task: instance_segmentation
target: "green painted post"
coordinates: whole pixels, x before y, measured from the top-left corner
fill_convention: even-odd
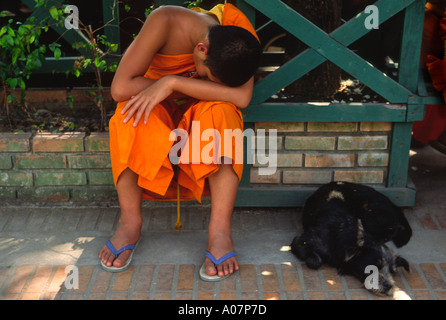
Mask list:
[[[415,94],[418,88],[418,80],[420,64],[419,54],[413,54],[420,52],[421,48],[425,0],[417,0],[406,8],[402,40],[399,76],[399,82]],[[408,123],[394,123],[389,162],[389,170],[387,182],[387,187],[407,187],[407,182],[409,155],[411,139],[412,125],[412,121],[419,120],[419,115],[423,112],[424,106],[414,104],[410,104],[410,98],[409,101],[407,119]]]

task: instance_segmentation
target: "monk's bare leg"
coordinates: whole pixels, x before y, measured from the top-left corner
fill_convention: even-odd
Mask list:
[[[116,186],[121,210],[121,215],[118,228],[113,236],[110,240],[115,248],[118,250],[123,247],[130,244],[136,244],[139,239],[141,234],[142,218],[141,213],[142,189],[137,184],[138,175],[128,168],[123,171],[119,178]],[[131,253],[131,250],[124,250],[116,259],[107,246],[104,246],[99,253],[99,257],[105,265],[110,266],[120,267],[124,265]]]
[[[222,164],[217,172],[212,175],[208,178],[211,195],[211,214],[209,226],[208,245],[208,251],[217,259],[234,250],[234,246],[232,238],[231,219],[239,181],[237,176],[233,169],[231,164]],[[238,270],[239,266],[235,255],[219,265],[217,271],[210,259],[206,258],[206,273],[211,276],[217,274],[221,277]]]

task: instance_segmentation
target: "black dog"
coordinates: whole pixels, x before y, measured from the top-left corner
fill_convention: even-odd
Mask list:
[[[411,239],[412,230],[401,209],[392,203],[388,198],[371,187],[347,182],[332,182],[321,187],[308,198],[304,206],[302,215],[304,232],[300,237],[295,237],[291,245],[291,250],[297,257],[305,262],[309,268],[316,269],[324,263],[337,268],[339,273],[352,275],[365,284],[366,288],[379,295],[391,294],[393,287],[393,280],[392,276],[396,271],[396,267],[402,266],[409,271],[409,264],[404,258],[397,256],[384,244],[388,241],[393,241],[398,248],[404,245]],[[379,270],[379,276],[378,283],[371,284],[365,282],[368,276],[367,267],[371,266]]]

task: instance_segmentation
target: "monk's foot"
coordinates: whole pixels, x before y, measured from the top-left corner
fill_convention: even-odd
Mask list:
[[[217,259],[219,259],[228,253],[234,251],[234,247],[233,243],[232,238],[229,234],[223,233],[218,233],[216,234],[210,234],[209,236],[208,251]],[[219,277],[222,277],[232,273],[239,269],[238,261],[235,255],[220,264],[215,268],[214,264],[209,258],[205,258],[206,272],[209,276],[213,276],[218,274]]]
[[[141,233],[141,223],[134,223],[132,224],[120,224],[112,238],[110,240],[114,247],[118,250],[124,246],[137,243],[140,237]],[[100,250],[99,254],[99,258],[105,265],[109,267],[113,266],[118,268],[123,266],[125,264],[131,253],[131,250],[126,250],[121,253],[116,257],[105,244],[104,247]]]

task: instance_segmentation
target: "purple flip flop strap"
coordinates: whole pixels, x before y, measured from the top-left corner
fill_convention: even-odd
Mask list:
[[[116,249],[110,241],[107,241],[106,245],[115,256],[117,258],[119,254],[126,250],[132,250],[137,246],[132,244],[131,245],[127,245],[118,250]]]
[[[209,258],[214,264],[216,266],[220,264],[226,260],[234,256],[236,256],[236,252],[234,251],[228,253],[221,257],[222,258],[217,259],[208,251],[206,251],[205,254],[205,256]]]

